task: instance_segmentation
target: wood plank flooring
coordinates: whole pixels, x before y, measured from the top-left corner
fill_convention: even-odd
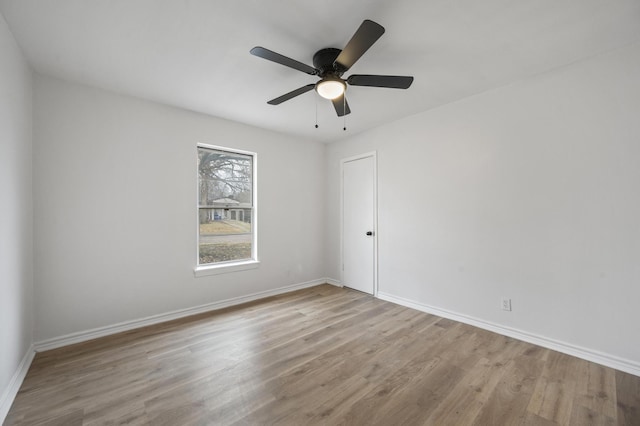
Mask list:
[[[323,285],[235,307],[157,325],[37,354],[4,424],[9,425],[271,425],[586,425],[640,425],[640,378],[487,331],[389,303],[355,291]]]

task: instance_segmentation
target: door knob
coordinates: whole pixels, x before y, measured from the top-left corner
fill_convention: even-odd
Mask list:
[[[373,232],[371,231],[367,231],[366,234],[368,236],[372,236],[373,234]]]

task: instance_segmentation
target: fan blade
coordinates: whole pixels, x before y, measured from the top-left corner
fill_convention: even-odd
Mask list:
[[[351,75],[347,80],[348,84],[355,86],[365,86],[378,87],[402,89],[406,89],[410,87],[414,78],[411,76],[398,76],[376,75]]]
[[[346,101],[345,96],[343,93],[342,95],[332,100],[335,109],[338,116],[341,117],[350,113],[351,112],[348,104]]]
[[[299,88],[279,97],[271,100],[266,103],[273,105],[278,105],[297,96],[298,96],[311,90],[315,87],[315,84],[310,84]]]
[[[250,52],[252,55],[260,57],[294,69],[304,72],[311,75],[317,75],[317,70],[310,66],[272,51],[262,47],[258,46],[251,49]]]
[[[361,25],[342,51],[336,59],[335,63],[341,71],[345,71],[352,67],[359,58],[384,34],[385,30],[382,26],[370,20],[365,20]]]

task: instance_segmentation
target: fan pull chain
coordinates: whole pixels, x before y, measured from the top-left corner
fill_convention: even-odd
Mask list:
[[[343,131],[346,131],[346,97],[343,93]]]
[[[319,127],[318,124],[318,101],[317,96],[314,96],[315,102],[315,127],[316,129]]]

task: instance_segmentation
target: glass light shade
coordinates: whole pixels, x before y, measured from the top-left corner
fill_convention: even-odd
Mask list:
[[[344,83],[338,80],[323,80],[317,83],[316,88],[317,93],[324,98],[329,99],[334,99],[340,96],[344,93],[346,88]]]

